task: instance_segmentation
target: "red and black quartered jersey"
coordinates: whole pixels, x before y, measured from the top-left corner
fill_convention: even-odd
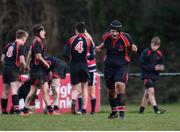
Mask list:
[[[38,37],[35,37],[32,44],[30,48],[31,52],[31,57],[30,68],[36,69],[41,68],[43,68],[43,66],[40,61],[36,59],[36,54],[41,54],[44,59],[44,45],[42,41],[43,40]]]
[[[87,57],[90,60],[94,59],[93,46],[92,41],[84,34],[79,34],[77,35],[76,35],[70,38],[64,49],[64,56],[69,60],[70,60],[71,63],[87,63]]]
[[[164,64],[164,58],[162,52],[160,50],[154,51],[151,50],[151,48],[147,48],[145,49],[144,49],[140,56],[140,63],[141,67],[142,79],[146,78],[147,80],[147,78],[152,79],[157,79],[159,75],[159,71],[155,71],[155,66],[158,64]]]
[[[5,46],[2,53],[5,55],[4,65],[7,66],[19,68],[20,62],[20,56],[24,56],[24,49],[22,45],[17,41],[13,42],[12,42],[6,45]]]
[[[107,64],[115,66],[120,66],[126,64],[127,64],[131,61],[130,60],[129,56],[128,51],[131,50],[132,47],[131,46],[133,43],[133,41],[130,35],[126,33],[122,32],[120,34],[117,39],[113,39],[111,34],[112,33],[108,32],[107,33],[103,35],[101,43],[103,43],[103,47],[106,48],[106,57],[105,64]]]

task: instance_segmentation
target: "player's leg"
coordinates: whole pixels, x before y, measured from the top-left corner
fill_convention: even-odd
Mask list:
[[[107,91],[108,91],[109,101],[111,109],[111,113],[109,114],[108,119],[113,119],[118,117],[117,110],[117,100],[116,99],[117,95],[114,88],[109,89],[111,88],[109,87]]]
[[[81,116],[82,112],[82,102],[83,104],[82,93],[81,88],[77,91],[79,92],[78,97],[78,107],[77,114],[80,114]]]
[[[11,82],[10,84],[12,92],[12,102],[14,110],[14,111],[17,115],[19,112],[19,98],[18,91],[20,86],[20,82],[18,81],[14,81],[16,82]]]
[[[155,89],[154,89],[156,85],[155,82],[155,80],[149,79],[148,79],[146,84],[145,85],[147,88],[147,92],[149,99],[149,101],[151,105],[152,106],[155,113],[160,114],[164,113],[165,111],[166,110],[161,110],[158,108],[155,96]]]
[[[23,109],[23,112],[20,114],[24,115],[28,115],[29,107],[30,103],[36,94],[37,90],[37,86],[34,84],[33,86],[31,83],[31,87],[29,92],[25,100],[25,105]]]
[[[117,110],[117,101],[116,99],[117,95],[115,91],[115,87],[114,83],[115,85],[114,74],[114,69],[109,67],[105,66],[104,72],[105,82],[107,89],[108,94],[109,102],[111,108],[111,112],[108,117],[108,119],[113,119],[118,117]]]
[[[76,100],[79,93],[78,89],[81,89],[81,83],[76,83],[78,84],[72,84],[72,88],[71,97],[72,100],[71,105],[71,110],[72,114],[76,114]]]
[[[149,100],[147,92],[147,89],[146,91],[145,89],[144,94],[141,101],[141,105],[139,109],[139,114],[145,113],[144,112],[144,111],[146,107],[148,104]]]
[[[115,82],[115,88],[117,95],[117,103],[118,107],[117,110],[118,108],[120,118],[124,118],[125,114],[125,92],[126,84],[121,82]]]
[[[55,111],[59,111],[59,96],[60,82],[60,78],[57,79],[53,78],[52,81],[52,86],[51,87],[52,93],[54,104],[54,109]]]
[[[89,88],[88,88],[90,92],[91,102],[91,114],[94,114],[95,112],[96,100],[95,89],[95,85],[93,86],[89,86]]]
[[[117,94],[117,103],[118,107],[117,110],[118,108],[120,118],[123,119],[125,116],[125,95],[126,85],[128,81],[128,69],[129,69],[128,65],[126,65],[121,67],[117,69],[116,68],[115,83],[115,90]]]
[[[49,114],[53,114],[53,109],[51,105],[49,93],[49,87],[48,82],[44,82],[43,86],[42,84],[43,88],[42,86],[43,96],[44,102],[45,102],[48,113]]]
[[[1,103],[2,114],[8,114],[7,108],[8,102],[8,97],[10,90],[10,85],[8,83],[4,83],[3,86],[3,90],[2,94]]]
[[[95,81],[96,77],[95,74],[96,76],[95,72],[91,72],[90,75],[90,79],[91,79],[89,83],[88,82],[88,87],[91,99],[91,114],[94,114],[95,110],[96,102],[96,94],[95,96],[96,93],[95,92],[96,88],[95,90],[96,86],[95,88]]]
[[[88,82],[83,82],[81,83],[82,97],[82,114],[85,114],[86,112],[87,106],[88,92],[87,90]]]

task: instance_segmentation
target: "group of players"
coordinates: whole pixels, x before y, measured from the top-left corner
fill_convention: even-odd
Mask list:
[[[88,90],[90,90],[91,104],[91,114],[94,114],[96,105],[95,88],[95,79],[96,65],[95,52],[99,52],[106,48],[106,56],[104,62],[104,74],[106,86],[108,90],[109,100],[111,112],[107,119],[113,119],[119,117],[124,120],[125,114],[125,93],[128,80],[129,67],[130,63],[129,51],[137,52],[137,47],[129,34],[121,31],[122,26],[121,22],[117,20],[113,20],[110,24],[109,31],[103,35],[100,45],[96,47],[92,38],[86,29],[86,24],[82,22],[77,23],[75,27],[75,35],[70,38],[64,48],[63,55],[69,62],[70,66],[70,74],[72,87],[71,96],[72,101],[71,104],[71,110],[72,114],[86,114],[87,104]],[[65,78],[67,67],[66,63],[56,57],[48,57],[44,56],[44,46],[43,41],[46,33],[44,27],[41,25],[36,25],[33,27],[34,33],[34,39],[30,47],[26,60],[25,59],[25,55],[23,51],[23,46],[28,37],[28,33],[23,30],[18,30],[16,33],[16,40],[6,45],[1,56],[1,61],[3,64],[3,79],[4,87],[1,102],[2,113],[7,114],[7,101],[9,92],[11,87],[12,95],[13,113],[19,113],[19,100],[20,96],[25,99],[25,105],[20,115],[29,115],[29,106],[34,100],[38,88],[41,88],[43,92],[43,98],[46,105],[48,115],[49,114],[56,114],[55,110],[59,110],[58,103],[59,96],[58,92],[60,81],[60,79]],[[142,78],[146,87],[139,111],[140,114],[143,113],[149,101],[157,115],[166,112],[158,108],[154,93],[156,85],[156,80],[158,79],[159,73],[165,69],[162,52],[159,49],[161,42],[160,37],[153,37],[150,44],[150,47],[145,49],[140,56],[140,62],[142,74]],[[28,71],[30,76],[28,81],[23,84],[20,83],[20,67]],[[54,106],[51,105],[49,94],[49,87],[48,82],[51,81],[51,87],[54,99]],[[78,98],[79,110],[76,109],[77,99]]]

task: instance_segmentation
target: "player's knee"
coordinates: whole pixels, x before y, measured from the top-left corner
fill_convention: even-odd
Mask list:
[[[118,93],[124,93],[125,91],[125,84],[121,82],[116,82],[115,85],[115,87]]]
[[[148,88],[147,92],[148,96],[154,95],[154,88]]]

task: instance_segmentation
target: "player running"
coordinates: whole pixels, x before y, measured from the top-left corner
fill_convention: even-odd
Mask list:
[[[117,111],[119,111],[119,116],[122,120],[125,116],[125,95],[126,85],[128,81],[128,77],[130,58],[128,52],[131,51],[137,52],[137,47],[134,43],[129,34],[125,33],[121,31],[122,23],[117,20],[113,20],[110,24],[110,31],[103,35],[101,44],[97,47],[96,46],[96,51],[100,51],[105,48],[106,50],[106,56],[107,56],[104,63],[105,67],[104,69],[104,73],[106,85],[108,89],[110,106],[112,111],[108,117],[108,119],[113,119],[118,117]]]

